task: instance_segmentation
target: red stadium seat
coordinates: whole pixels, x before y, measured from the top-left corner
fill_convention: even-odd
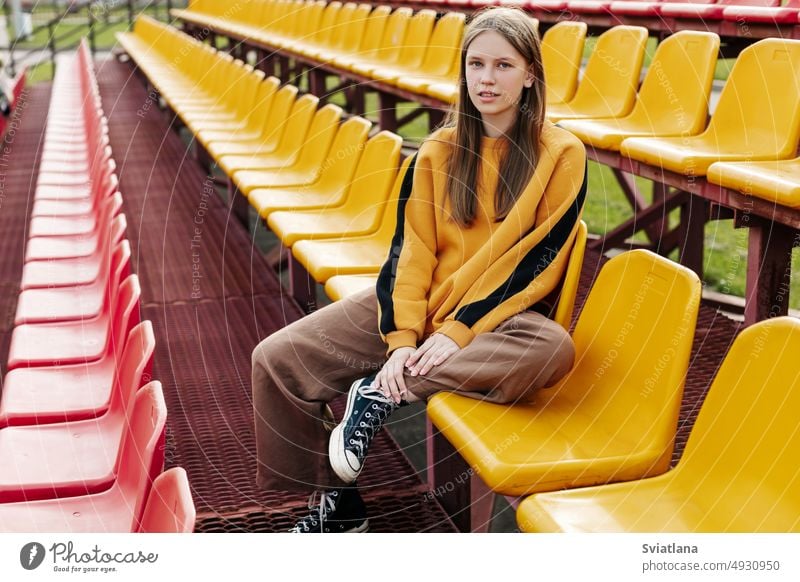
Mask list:
[[[51,423],[81,420],[102,415],[110,407],[111,388],[123,347],[132,327],[139,321],[138,304],[131,304],[129,310],[125,310],[113,326],[112,337],[102,358],[95,362],[80,364],[19,368],[10,371],[5,375],[0,405],[0,427]]]
[[[789,0],[782,7],[775,4],[770,4],[767,6],[753,6],[749,5],[733,6],[727,6],[723,13],[723,19],[727,21],[734,21],[742,24],[753,23],[797,24],[800,16],[800,0]]]
[[[186,472],[182,467],[175,467],[164,472],[155,479],[144,509],[139,532],[144,533],[192,533],[195,523],[196,513]]]
[[[114,220],[110,229],[104,230],[104,234],[92,255],[87,257],[55,260],[51,258],[43,260],[30,261],[24,264],[20,289],[41,288],[48,288],[83,285],[91,284],[99,278],[111,259],[111,250],[124,236],[126,228],[126,219],[124,214],[119,214]]]
[[[13,330],[9,352],[8,370],[21,367],[63,365],[68,364],[81,364],[101,359],[107,352],[114,324],[124,318],[126,313],[137,314],[134,323],[138,323],[138,306],[140,291],[137,275],[130,275],[120,287],[119,293],[105,306],[102,314],[95,319],[78,322],[27,324],[20,325]]]
[[[107,489],[112,485],[118,470],[118,460],[122,436],[135,395],[143,383],[144,374],[151,369],[155,340],[150,322],[146,320],[133,329],[126,343],[112,387],[110,405],[106,413],[95,419],[35,426],[5,427],[0,433],[0,502],[66,497],[94,493]]]
[[[671,17],[687,19],[710,20],[718,20],[722,19],[724,10],[731,5],[735,6],[739,5],[765,7],[774,7],[778,5],[781,0],[720,0],[720,3],[683,3],[669,2],[664,4],[661,9],[661,15],[665,17]]]
[[[96,281],[89,284],[69,287],[28,289],[21,292],[18,298],[15,324],[87,320],[99,316],[105,304],[117,291],[122,281],[130,274],[130,245],[127,239],[120,242],[112,255],[109,268],[104,270]]]
[[[134,532],[138,530],[143,508],[153,480],[161,471],[163,464],[163,446],[167,411],[160,382],[154,381],[139,390],[123,437],[117,479],[108,490],[101,493],[65,498],[0,504],[0,532],[22,532],[73,533]]]

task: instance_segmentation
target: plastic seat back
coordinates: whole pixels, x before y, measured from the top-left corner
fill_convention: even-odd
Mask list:
[[[413,13],[410,8],[403,7],[397,9],[388,17],[381,41],[377,50],[368,57],[384,65],[392,64],[397,61],[401,48],[404,44],[407,30]]]
[[[759,41],[742,51],[734,64],[704,136],[724,151],[742,152],[742,157],[768,156],[776,159],[794,157],[800,135],[800,40],[772,38]]]
[[[351,17],[340,43],[336,47],[347,54],[352,54],[356,53],[361,45],[364,38],[364,32],[367,24],[370,20],[370,14],[372,10],[372,6],[368,4],[358,4]]]
[[[293,161],[306,142],[308,133],[317,109],[319,98],[310,94],[305,94],[295,100],[287,118],[280,142],[275,151],[276,156],[281,156],[289,162]]]
[[[361,153],[368,138],[371,123],[362,117],[353,117],[341,124],[328,154],[322,166],[320,178],[315,187],[322,191],[335,192],[349,184],[356,170]]]
[[[295,167],[299,170],[315,170],[322,167],[336,135],[343,112],[341,108],[333,104],[328,104],[316,111],[303,144]]]
[[[715,33],[695,31],[680,31],[667,38],[658,46],[641,87],[636,103],[628,118],[641,127],[648,128],[656,135],[696,135],[705,128],[708,115],[708,101],[716,65],[720,39]]]
[[[298,32],[297,39],[302,41],[307,42],[315,37],[320,29],[320,23],[327,5],[323,0],[319,0],[309,5],[303,17],[305,24]]]
[[[153,481],[163,469],[163,451],[167,411],[161,384],[157,381],[152,381],[140,389],[136,395],[129,421],[123,434],[117,483],[125,498],[134,508],[133,514],[134,518],[131,531],[137,531],[141,523],[141,515]]]
[[[588,229],[585,221],[579,220],[578,228],[564,276],[555,314],[554,321],[560,324],[564,329],[569,330],[571,325],[580,278],[588,235]]]
[[[317,46],[327,46],[329,43],[338,20],[338,14],[342,7],[342,3],[338,1],[328,2],[320,20],[319,29],[312,39],[313,44]]]
[[[346,34],[352,22],[357,8],[357,4],[353,2],[347,2],[340,9],[325,48],[336,50],[341,48],[345,42]]]
[[[259,83],[254,100],[254,103],[248,119],[248,128],[254,131],[261,132],[267,122],[268,115],[271,107],[273,98],[280,87],[280,79],[271,76],[264,79]]]
[[[276,146],[281,142],[288,120],[298,92],[298,87],[291,85],[286,85],[276,92],[271,101],[265,125],[262,130],[262,136],[265,142]]]
[[[388,19],[391,13],[390,6],[380,5],[371,12],[368,18],[364,29],[363,38],[357,50],[353,52],[352,56],[356,57],[373,54],[379,48]]]
[[[367,141],[348,191],[347,198],[342,210],[352,217],[353,230],[374,230],[378,228],[384,206],[396,177],[402,143],[402,138],[396,134],[386,131],[381,131]]]
[[[576,91],[587,30],[586,23],[574,21],[562,21],[551,27],[543,36],[541,43],[541,49],[546,85],[546,99],[548,103],[563,103],[572,99]]]
[[[701,292],[701,284],[695,272],[648,251],[633,250],[614,257],[603,266],[582,309],[572,336],[576,352],[574,368],[551,390],[550,399],[571,403],[586,418],[592,418],[603,425],[621,449],[654,451],[660,461],[654,463],[649,474],[657,474],[666,470],[671,456],[682,394],[693,340]]]
[[[426,75],[439,76],[447,75],[453,68],[455,62],[459,60],[461,43],[464,29],[465,14],[456,12],[451,12],[446,14],[436,22],[419,72]]]
[[[436,11],[428,9],[420,10],[410,19],[404,41],[396,58],[397,64],[401,67],[411,69],[415,69],[419,67],[423,60],[426,50],[429,45],[431,36],[436,18]]]
[[[148,382],[152,376],[152,363],[155,346],[155,338],[151,321],[143,321],[135,326],[127,337],[124,348],[115,368],[116,372],[111,391],[111,398],[108,410],[129,412],[133,401],[132,397],[142,385]]]
[[[159,475],[154,481],[143,512],[139,532],[144,533],[193,533],[196,517],[196,513],[186,472],[182,467],[174,467]]]
[[[800,408],[800,368],[797,364],[797,355],[800,351],[800,320],[788,317],[780,317],[759,322],[742,331],[733,343],[721,366],[703,403],[679,463],[673,471],[675,481],[704,507],[712,508],[718,522],[724,514],[730,530],[756,532],[800,532],[800,500],[797,493],[800,488],[800,432],[797,421],[797,412]]]
[[[139,302],[141,295],[141,289],[138,278],[135,274],[127,277],[120,286],[113,300],[114,309],[111,323],[112,335],[109,342],[114,351],[117,352],[116,346],[118,342],[124,343],[129,335],[132,328],[140,322],[140,307]]]
[[[617,26],[600,35],[586,66],[585,73],[579,84],[574,97],[568,103],[571,109],[578,112],[588,111],[604,117],[619,117],[629,113],[634,103],[648,35],[647,28],[633,26]]]

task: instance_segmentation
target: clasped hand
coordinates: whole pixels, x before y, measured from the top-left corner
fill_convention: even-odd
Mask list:
[[[439,333],[434,333],[418,348],[405,347],[394,350],[376,377],[375,382],[376,387],[385,395],[397,403],[406,398],[408,393],[403,376],[404,369],[408,370],[411,376],[424,376],[434,367],[440,365],[460,349],[457,343],[446,335]]]

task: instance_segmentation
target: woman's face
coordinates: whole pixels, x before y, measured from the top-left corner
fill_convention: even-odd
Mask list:
[[[489,30],[481,33],[474,39],[467,49],[465,65],[465,76],[470,99],[480,113],[486,136],[497,137],[511,129],[516,119],[522,89],[532,87],[534,78],[524,57],[501,35],[497,31]]]

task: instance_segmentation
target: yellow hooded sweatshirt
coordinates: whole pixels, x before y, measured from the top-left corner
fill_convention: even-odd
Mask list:
[[[380,331],[390,353],[399,347],[416,347],[433,332],[443,333],[463,348],[479,333],[491,331],[506,319],[529,308],[545,298],[560,284],[576,234],[586,194],[586,156],[583,144],[571,133],[546,121],[542,131],[539,160],[531,178],[506,218],[495,221],[494,195],[498,178],[500,162],[509,145],[506,139],[483,138],[478,184],[478,210],[473,224],[465,228],[452,219],[445,185],[454,129],[444,128],[434,133],[423,143],[405,175],[399,199],[397,227],[388,259],[381,269],[377,286]]]

